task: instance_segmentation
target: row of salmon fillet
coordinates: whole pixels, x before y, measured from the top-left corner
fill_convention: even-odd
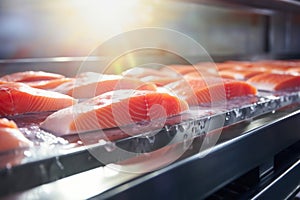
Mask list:
[[[51,111],[57,111],[50,115],[40,124],[41,128],[58,136],[66,135],[94,130],[125,126],[131,124],[165,119],[171,116],[177,115],[187,111],[191,106],[212,105],[216,102],[225,102],[233,98],[238,98],[242,96],[252,96],[257,94],[257,90],[275,91],[282,90],[296,90],[300,85],[300,61],[261,61],[253,62],[230,61],[222,63],[199,63],[195,65],[173,65],[164,67],[160,69],[140,68],[135,68],[125,71],[120,75],[103,74],[91,72],[82,73],[73,78],[68,78],[62,75],[38,71],[32,71],[20,72],[6,75],[0,78],[0,127],[0,152],[21,147],[29,147],[31,143],[18,129],[15,123],[5,118],[9,116],[28,113]]]

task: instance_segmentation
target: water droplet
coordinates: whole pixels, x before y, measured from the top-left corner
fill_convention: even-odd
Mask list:
[[[155,136],[146,136],[146,137],[150,144],[154,144],[155,140]]]
[[[250,111],[250,114],[254,114],[256,110],[256,104],[254,104],[249,107]]]
[[[178,127],[176,124],[175,126],[171,126],[168,132],[169,136],[172,138],[176,135],[178,128]]]
[[[13,173],[13,169],[11,163],[7,163],[6,166],[6,171],[7,175],[9,175]]]
[[[182,124],[182,125],[185,130],[187,130],[191,128],[193,124],[193,122],[192,121],[188,121]]]
[[[184,127],[180,124],[178,126],[178,131],[180,132],[184,132],[185,131]]]
[[[234,113],[236,118],[240,118],[242,116],[242,112],[241,109],[234,109],[233,111]]]
[[[101,145],[106,145],[107,141],[103,139],[99,139],[101,140],[98,140],[98,144]]]
[[[192,131],[191,129],[192,133],[192,135],[196,135],[197,131],[197,128],[196,127],[192,127]]]
[[[59,169],[63,170],[64,168],[63,164],[60,162],[59,157],[56,157],[56,163],[59,168]]]
[[[31,157],[32,155],[33,154],[29,151],[24,151],[24,155],[27,157]]]
[[[6,165],[6,169],[9,170],[11,170],[12,166],[10,163],[7,163]]]
[[[165,126],[165,130],[167,133],[170,129],[170,126]]]
[[[104,147],[105,147],[105,149],[109,152],[110,152],[116,149],[116,146],[114,142],[108,141],[107,141]]]
[[[204,120],[200,120],[199,123],[200,129],[204,129],[205,128],[205,124]]]
[[[44,165],[42,164],[39,165],[40,171],[40,173],[42,177],[42,180],[47,180],[48,174],[47,176],[47,171]]]
[[[183,137],[184,140],[186,140],[188,136],[188,134],[184,134]]]
[[[190,144],[188,136],[188,134],[184,134],[183,139],[183,146],[184,150],[188,149]]]

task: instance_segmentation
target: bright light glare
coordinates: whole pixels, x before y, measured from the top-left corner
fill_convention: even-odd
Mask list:
[[[138,0],[93,0],[83,1],[79,0],[74,2],[74,5],[78,14],[84,19],[85,25],[90,25],[97,26],[101,24],[106,26],[108,25],[112,28],[121,28],[124,26],[134,23],[139,18],[137,10],[138,10],[139,2]]]
[[[65,24],[65,29],[64,33],[69,35],[67,40],[63,41],[65,46],[74,46],[74,44],[82,44],[78,47],[85,52],[89,49],[90,50],[96,45],[112,37],[113,36],[129,30],[133,28],[137,28],[140,26],[149,26],[152,20],[152,3],[147,3],[142,0],[88,0],[84,1],[80,0],[73,0],[71,1],[64,1],[59,9],[59,14],[58,18],[59,22]]]
[[[78,0],[68,2],[72,8],[72,12],[77,19],[77,23],[76,34],[80,34],[84,35],[90,39],[84,43],[86,44],[90,42],[92,44],[89,46],[95,45],[99,42],[104,41],[110,38],[115,35],[119,34],[132,28],[136,28],[140,26],[147,26],[147,23],[151,22],[152,6],[154,5],[141,0],[88,0],[86,1]],[[121,73],[122,69],[117,66],[121,66],[124,61],[131,63],[131,66],[135,64],[134,58],[130,55],[127,55],[126,58],[123,58],[115,63],[112,67],[115,69],[115,73]],[[119,44],[122,45],[128,45],[126,44]]]

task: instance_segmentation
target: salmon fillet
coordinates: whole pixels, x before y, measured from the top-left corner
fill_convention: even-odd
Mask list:
[[[294,67],[289,69],[285,72],[288,74],[296,75],[300,75],[300,67]]]
[[[296,76],[287,74],[276,74],[268,73],[264,73],[255,76],[249,79],[248,80],[249,83],[254,85],[255,86],[260,90],[275,91],[295,88],[300,86],[300,76]]]
[[[136,67],[127,70],[122,73],[122,74],[124,77],[141,78],[149,76],[166,77],[176,77],[177,75],[176,73],[172,74],[171,74],[168,72],[164,72],[160,70],[150,68],[146,68]]]
[[[234,69],[226,69],[228,70],[223,70],[219,72],[220,76],[224,78],[229,78],[239,80],[246,80],[258,74],[262,73],[261,71],[245,69],[238,69],[240,70]]]
[[[137,67],[125,71],[121,74],[125,77],[138,78],[140,78],[138,79],[144,82],[149,82],[153,83],[157,86],[162,86],[175,81],[179,80],[180,78],[177,73],[170,73],[171,71],[170,72],[157,70],[158,69],[144,68]]]
[[[199,64],[191,65],[170,65],[163,68],[160,71],[164,73],[167,72],[169,73],[167,74],[171,74],[173,75],[174,73],[177,74],[177,77],[188,76],[199,76],[200,74],[207,75],[217,75],[217,69],[215,64],[213,63],[197,63]]]
[[[240,63],[216,63],[217,69],[219,70],[234,69],[244,69],[244,68],[249,66],[248,64]]]
[[[19,72],[7,75],[4,76],[0,78],[0,81],[15,82],[28,82],[46,80],[51,80],[55,79],[64,78],[64,76],[59,74],[52,73],[41,71],[27,71],[23,72]]]
[[[12,115],[30,112],[53,111],[61,109],[74,104],[75,100],[71,97],[60,93],[33,88],[25,84],[21,83],[8,83],[0,85],[0,116]]]
[[[72,78],[58,78],[60,79],[44,80],[37,81],[25,82],[25,83],[30,86],[34,88],[36,88],[48,90],[56,88],[62,84],[70,82],[74,82],[74,79]]]
[[[0,152],[2,152],[15,149],[28,147],[33,143],[27,139],[19,130],[17,126],[14,121],[9,120],[5,118],[0,118]]]
[[[214,73],[207,71],[198,71],[196,72],[191,72],[184,75],[183,77],[188,79],[191,78],[201,78],[201,79],[205,77],[218,77],[218,73]]]
[[[293,64],[289,62],[277,61],[261,61],[257,62],[254,62],[252,66],[253,69],[259,70],[264,72],[273,73],[284,73],[294,66]]]
[[[193,65],[170,65],[165,67],[160,69],[160,70],[162,73],[174,71],[174,73],[175,73],[179,75],[183,75],[188,73],[197,71]]]
[[[286,60],[259,60],[261,61],[252,62],[255,64],[263,64],[267,66],[269,65],[270,66],[277,66],[288,67],[292,67],[299,66],[299,63],[295,62],[296,61]]]
[[[141,80],[141,81],[154,83],[157,86],[163,86],[172,82],[174,82],[180,80],[180,78],[178,77],[169,77],[153,76],[146,76],[139,79]]]
[[[83,132],[100,129],[105,129],[115,127],[119,127],[144,121],[151,121],[162,118],[163,119],[170,116],[176,115],[188,109],[188,106],[186,102],[181,100],[176,97],[164,92],[129,90],[118,90],[105,93],[88,100],[67,108],[58,111],[47,117],[45,121],[41,123],[40,127],[55,134],[60,136],[70,134]]]
[[[150,90],[155,91],[157,87],[152,83],[147,83],[137,79],[115,75],[102,74],[91,72],[81,74],[76,78],[74,82],[70,82],[63,84],[53,90],[55,91],[72,96],[75,98],[80,99],[91,98],[97,96],[106,92],[115,90],[124,89]]]
[[[180,98],[188,102],[189,106],[196,105],[207,103],[218,102],[228,100],[232,98],[237,97],[251,95],[255,95],[257,92],[256,88],[249,84],[243,81],[240,81],[228,79],[223,79],[210,77],[205,79],[197,78],[183,79],[179,81],[166,85],[165,87],[175,94]]]

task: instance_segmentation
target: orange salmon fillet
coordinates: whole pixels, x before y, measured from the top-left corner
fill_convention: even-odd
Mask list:
[[[179,81],[169,84],[165,86],[180,98],[188,102],[189,106],[205,103],[218,102],[227,100],[236,97],[251,95],[255,95],[257,92],[256,88],[249,84],[243,81],[240,81],[228,79],[223,79],[210,77],[203,79],[199,78],[195,78],[183,79]]]
[[[252,68],[258,70],[265,72],[272,73],[284,73],[290,69],[291,68],[293,68],[293,64],[289,62],[277,61],[258,61],[260,62],[255,62],[252,64]]]
[[[201,79],[205,77],[216,77],[219,75],[216,73],[214,73],[206,71],[198,71],[196,72],[191,72],[184,75],[184,78],[188,78],[186,79],[193,78],[201,78]]]
[[[33,143],[27,139],[19,130],[17,126],[14,121],[9,120],[5,118],[0,118],[0,152],[2,152],[19,148],[23,148],[28,147]]]
[[[258,74],[262,73],[261,71],[245,69],[226,69],[228,70],[223,70],[219,72],[219,75],[224,78],[229,78],[239,80],[246,80]]]
[[[295,88],[300,86],[300,76],[296,76],[287,74],[276,74],[268,73],[264,73],[255,76],[249,79],[248,80],[249,83],[254,85],[255,86],[260,90],[275,91]]]
[[[163,72],[159,70],[150,68],[135,67],[127,70],[123,72],[122,73],[123,76],[126,77],[141,78],[149,76],[167,77],[176,77],[177,75],[176,73],[172,74],[171,74],[168,72]]]
[[[0,81],[15,82],[28,82],[46,80],[50,80],[55,79],[64,78],[64,76],[59,74],[52,73],[41,71],[27,71],[23,72],[19,72],[7,75],[4,76],[0,78]]]
[[[115,127],[119,127],[144,121],[150,121],[158,119],[164,119],[170,116],[176,115],[184,111],[188,110],[188,106],[186,102],[181,100],[176,97],[164,92],[133,90],[118,90],[114,91],[108,92],[70,107],[60,110],[47,117],[45,121],[41,123],[41,128],[60,136],[70,134],[83,132],[100,129],[105,129]]]
[[[91,98],[99,95],[109,91],[124,89],[152,90],[152,91],[156,90],[155,84],[151,83],[147,83],[134,78],[130,78],[117,75],[102,74],[91,72],[81,74],[76,78],[74,82],[70,82],[63,84],[53,90],[55,91],[72,96],[78,99]]]
[[[188,73],[197,71],[193,65],[171,65],[167,66],[159,70],[163,73],[173,71],[179,75],[183,75]]]
[[[213,75],[217,75],[217,69],[215,64],[213,63],[196,63],[198,64],[190,65],[170,65],[165,67],[160,70],[163,73],[167,73],[173,76],[175,75],[173,74],[177,74],[177,77],[186,76],[184,75],[194,76],[198,76],[202,74],[209,75],[207,74]]]
[[[36,88],[48,90],[53,89],[57,87],[62,84],[70,82],[72,82],[75,80],[72,78],[58,78],[60,79],[44,80],[37,81],[25,82],[25,83],[30,86],[34,88]]]
[[[180,80],[180,78],[179,77],[175,78],[177,77],[169,77],[153,76],[146,76],[139,79],[141,80],[141,81],[154,83],[157,86],[163,86],[172,82],[174,82]]]
[[[75,100],[71,97],[60,93],[33,88],[25,84],[21,83],[8,83],[0,85],[0,116],[12,115],[30,112],[53,111],[61,109],[74,104]]]
[[[216,63],[217,69],[219,70],[234,69],[244,69],[244,68],[249,66],[248,64],[238,63]]]
[[[288,74],[296,75],[300,75],[300,67],[294,67],[289,69],[285,72]]]

